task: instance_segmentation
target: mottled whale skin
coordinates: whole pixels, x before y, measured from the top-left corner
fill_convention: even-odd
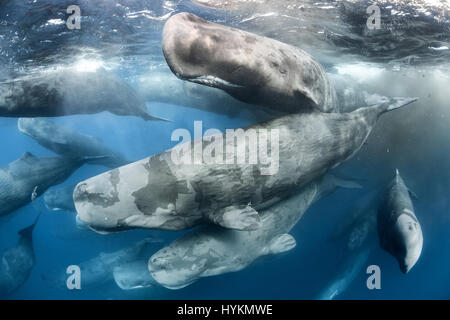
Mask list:
[[[17,160],[0,169],[0,216],[8,214],[16,210],[30,202],[34,190],[39,197],[50,187],[61,183],[67,179],[74,171],[83,165],[84,159],[75,159],[60,157],[48,157],[38,158],[27,152]]]
[[[258,230],[245,232],[220,228],[213,226],[204,226],[191,232],[155,253],[149,260],[149,269],[153,278],[164,287],[171,289],[179,289],[191,284],[202,277],[217,275],[242,270],[262,256],[289,251],[297,245],[295,239],[288,233],[303,216],[306,211],[312,204],[333,191],[338,187],[359,188],[360,186],[354,182],[341,180],[331,175],[326,176],[311,183],[299,190],[297,194],[288,199],[284,200],[261,212],[261,226]]]
[[[9,295],[22,286],[28,278],[35,263],[35,257],[32,239],[32,233],[38,220],[37,218],[32,225],[20,231],[19,232],[19,240],[15,246],[5,251],[1,257],[0,272],[0,297]]]
[[[148,114],[145,102],[131,87],[118,77],[102,68],[92,71],[78,70],[72,67],[46,71],[39,74],[0,83],[0,117],[50,117],[81,114],[93,114],[108,111],[117,115],[137,116],[147,120],[162,120]]]
[[[101,252],[99,255],[89,260],[78,263],[76,264],[80,267],[81,275],[81,288],[86,289],[98,287],[106,283],[114,280],[113,271],[118,267],[124,264],[132,263],[139,260],[142,260],[144,256],[148,257],[150,247],[156,240],[149,238],[140,241],[126,248],[114,252],[108,253]],[[68,277],[66,270],[62,270],[42,275],[43,279],[49,287],[64,289],[67,289],[66,282]]]
[[[269,106],[278,110],[288,112],[293,112],[317,110],[324,112],[332,112],[336,110],[335,94],[321,65],[308,54],[300,49],[278,41],[233,28],[213,23],[203,19],[190,13],[181,13],[171,17],[164,25],[162,47],[166,60],[173,73],[182,79],[222,89],[235,98],[245,102]]]
[[[249,127],[253,129],[279,129],[279,170],[272,175],[261,174],[267,168],[263,163],[253,164],[215,164],[202,162],[198,164],[175,163],[172,159],[172,152],[178,155],[180,150],[188,149],[196,151],[199,140],[182,144],[159,154],[113,170],[79,183],[74,192],[75,207],[81,220],[98,232],[115,232],[132,228],[153,228],[167,230],[182,230],[207,221],[229,228],[241,230],[253,230],[259,227],[259,217],[257,212],[290,195],[293,190],[305,185],[353,156],[365,142],[380,115],[416,100],[399,98],[388,103],[360,109],[351,113],[311,113],[290,115]],[[225,144],[230,144],[224,154],[238,144],[246,144],[246,139],[226,139],[223,133],[208,141],[223,139]],[[247,149],[246,155],[250,158],[253,148],[244,145]],[[207,138],[203,138],[203,149],[208,147]]]
[[[105,145],[97,138],[79,133],[69,128],[65,127],[47,119],[41,118],[20,118],[18,121],[18,127],[19,131],[31,137],[44,147],[60,155],[75,158],[91,158],[90,163],[103,165],[114,168],[127,164],[128,162],[124,156],[119,153],[112,150]]]
[[[401,271],[405,274],[409,272],[419,259],[422,251],[423,243],[423,236],[421,226],[414,212],[414,208],[410,196],[412,193],[407,187],[398,170],[396,170],[395,176],[387,188],[384,198],[378,210],[377,223],[377,228],[381,247],[397,259]]]
[[[53,211],[59,211],[76,212],[76,211],[73,199],[73,191],[76,185],[68,185],[60,187],[53,188],[45,192],[44,197],[44,201],[46,206],[48,210]]]

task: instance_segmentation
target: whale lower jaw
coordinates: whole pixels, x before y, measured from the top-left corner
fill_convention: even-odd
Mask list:
[[[194,283],[200,279],[198,278],[196,278],[180,284],[172,284],[164,283],[164,281],[159,281],[157,280],[157,276],[154,275],[156,274],[150,273],[154,280],[160,285],[168,289],[173,290],[177,290],[182,289]]]
[[[209,76],[211,75],[197,77],[193,78],[189,78],[183,77],[179,74],[177,74],[178,77],[184,80],[186,80],[195,83],[207,86],[217,88],[224,90],[229,89],[233,89],[244,88],[243,86],[234,84],[220,78],[213,76]]]

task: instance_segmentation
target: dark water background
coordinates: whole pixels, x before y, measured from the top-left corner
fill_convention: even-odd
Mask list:
[[[330,235],[365,192],[381,186],[399,168],[406,182],[420,198],[415,202],[416,214],[421,222],[424,236],[424,247],[420,260],[408,275],[401,274],[394,259],[376,246],[365,265],[378,264],[382,271],[381,290],[369,291],[366,286],[367,275],[364,267],[339,298],[366,299],[450,299],[450,103],[450,35],[449,4],[442,1],[380,1],[382,30],[368,30],[366,25],[368,1],[260,1],[252,5],[237,5],[233,12],[198,5],[189,1],[86,0],[20,1],[0,0],[0,81],[62,65],[70,65],[80,60],[105,67],[134,86],[139,77],[158,71],[168,72],[161,50],[161,32],[165,21],[176,12],[188,11],[211,20],[277,39],[302,48],[320,61],[327,71],[347,76],[369,91],[388,96],[416,96],[421,99],[409,108],[384,116],[379,122],[368,142],[354,158],[339,168],[341,174],[361,179],[364,189],[356,191],[340,190],[313,206],[291,233],[299,243],[294,250],[276,257],[265,259],[240,272],[203,279],[186,288],[176,291],[159,288],[144,289],[131,292],[122,291],[112,283],[90,290],[72,291],[49,288],[41,276],[96,256],[101,252],[110,252],[127,246],[148,235],[164,241],[154,245],[154,251],[184,233],[140,230],[107,236],[76,230],[74,214],[44,212],[34,233],[36,264],[27,282],[6,299],[251,299],[312,299],[333,279],[341,262],[342,243],[327,241]],[[101,138],[110,147],[121,151],[131,160],[137,160],[172,147],[170,135],[175,128],[185,128],[193,132],[193,120],[202,120],[205,128],[235,128],[251,124],[248,120],[172,105],[152,102],[147,105],[153,114],[172,119],[174,123],[146,122],[134,117],[120,117],[106,113],[59,118],[54,120],[82,132]],[[17,130],[16,119],[0,119],[0,167],[10,163],[28,151],[40,157],[53,154]],[[8,216],[0,218],[0,250],[13,246],[17,240],[17,231],[30,224],[37,212],[29,205]],[[82,11],[81,30],[69,30],[65,25],[67,7],[72,4],[79,5]],[[107,170],[99,166],[84,166],[63,184],[72,184]]]

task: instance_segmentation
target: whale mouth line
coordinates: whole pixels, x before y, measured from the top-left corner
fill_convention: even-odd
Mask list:
[[[412,219],[417,223],[418,223],[418,221],[414,214],[414,212],[409,209],[405,208],[402,212],[402,214],[404,214],[408,216]]]
[[[194,283],[200,279],[200,276],[190,277],[184,281],[182,281],[171,283],[167,283],[166,281],[157,279],[158,277],[157,275],[158,271],[154,272],[150,272],[151,275],[153,279],[161,285],[168,289],[173,290],[178,290],[186,287]]]
[[[204,85],[211,87],[215,87],[223,89],[230,89],[245,88],[244,86],[231,83],[225,80],[215,76],[209,75],[194,77],[184,77],[179,74],[177,74],[177,76],[184,80],[199,84]]]

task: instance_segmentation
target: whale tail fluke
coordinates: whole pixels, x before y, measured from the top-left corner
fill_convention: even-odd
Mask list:
[[[410,104],[418,100],[417,96],[413,98],[405,97],[398,97],[394,98],[391,98],[384,102],[374,105],[367,107],[363,107],[353,112],[362,113],[368,119],[372,119],[369,121],[373,121],[373,125],[378,118],[383,114],[387,112],[401,108]]]
[[[27,238],[31,238],[32,233],[37,223],[38,222],[41,215],[41,213],[39,213],[35,219],[35,220],[32,225],[29,226],[23,229],[18,232],[20,236]]]
[[[379,113],[380,115],[390,111],[395,110],[408,105],[418,100],[417,96],[413,98],[405,97],[407,98],[399,97],[395,97],[397,98],[392,98],[387,102],[382,103],[375,106],[375,108],[379,108]]]

